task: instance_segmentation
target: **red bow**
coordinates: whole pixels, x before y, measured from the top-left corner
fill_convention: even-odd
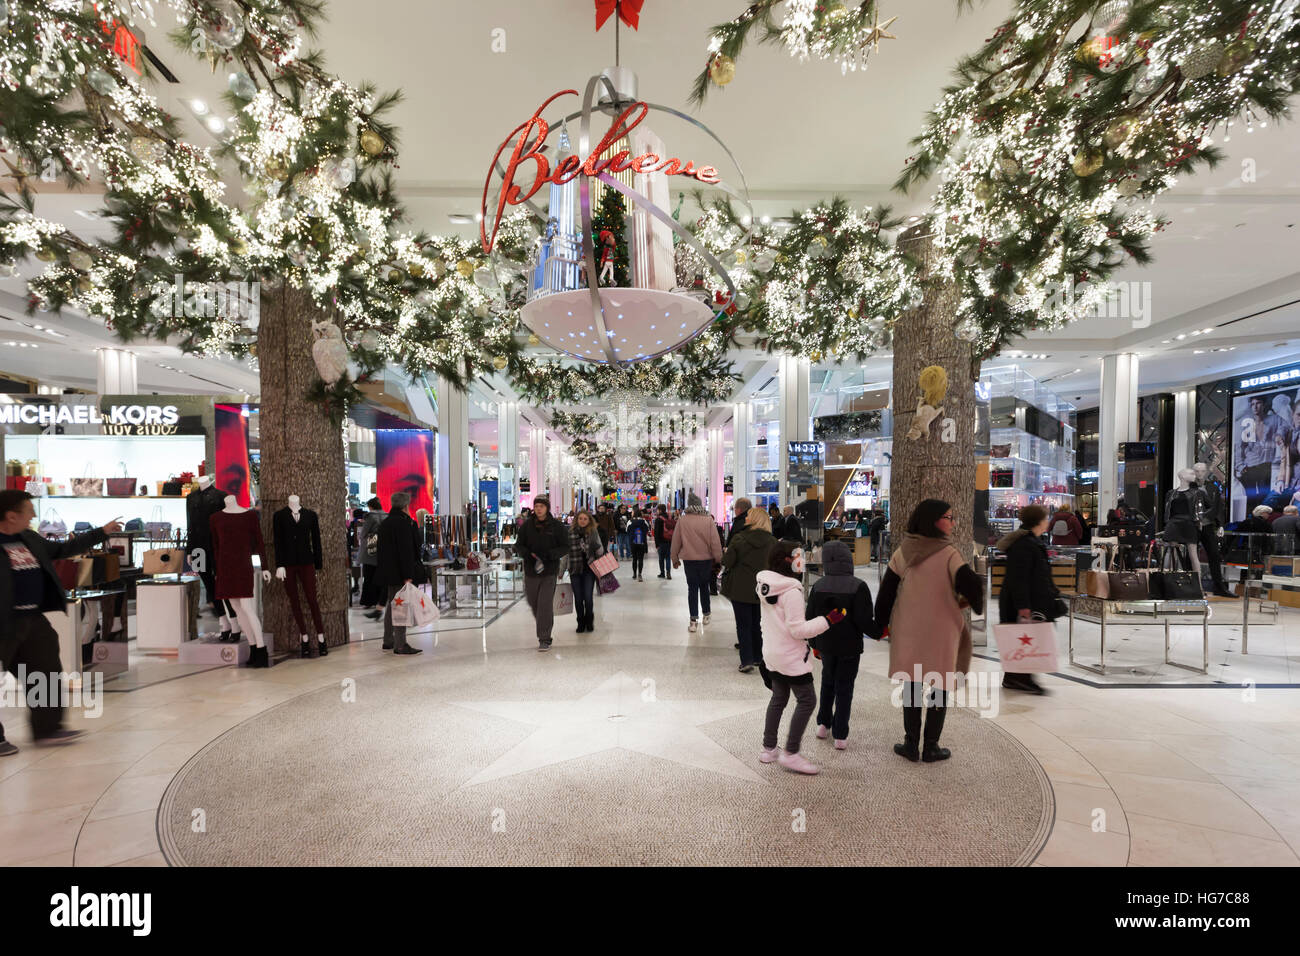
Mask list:
[[[620,20],[633,29],[637,29],[639,25],[639,16],[644,0],[595,0],[596,16],[596,31],[600,30],[611,15],[617,10]]]

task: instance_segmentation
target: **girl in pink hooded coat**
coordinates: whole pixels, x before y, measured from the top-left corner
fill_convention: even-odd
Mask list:
[[[760,572],[756,578],[763,636],[763,677],[773,691],[767,710],[760,761],[766,763],[776,762],[789,771],[815,775],[819,769],[799,753],[801,739],[816,706],[816,700],[808,642],[845,616],[839,608],[826,615],[805,620],[805,605],[802,587],[803,553],[798,544],[779,542],[769,556],[769,570]],[[796,699],[784,753],[777,746],[780,720],[792,691]]]

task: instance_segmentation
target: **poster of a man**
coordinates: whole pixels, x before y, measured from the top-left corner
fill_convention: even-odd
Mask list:
[[[1233,476],[1231,484],[1231,521],[1243,520],[1260,504],[1279,505],[1274,510],[1280,512],[1282,504],[1288,503],[1300,485],[1295,449],[1298,439],[1300,394],[1291,389],[1235,396],[1233,403]]]

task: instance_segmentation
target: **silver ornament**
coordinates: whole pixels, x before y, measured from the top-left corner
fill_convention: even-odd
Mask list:
[[[486,318],[489,314],[490,311],[487,303],[481,303],[474,308],[474,315],[479,318]]]
[[[230,73],[228,83],[228,88],[232,95],[241,100],[246,101],[252,100],[258,91],[255,81],[246,73],[241,71]]]
[[[217,0],[210,9],[217,16],[213,22],[204,22],[202,26],[203,33],[211,44],[222,51],[228,51],[234,48],[243,40],[245,33],[240,8],[230,0]]]
[[[751,306],[751,299],[749,295],[743,292],[738,292],[735,298],[735,302],[736,308],[740,311],[745,311]]]
[[[355,161],[350,155],[330,160],[327,173],[328,180],[333,187],[340,190],[345,189],[355,181],[356,171]]]
[[[111,75],[105,71],[97,68],[90,71],[87,75],[87,82],[93,90],[104,96],[112,96],[117,93],[119,88],[117,83]]]
[[[1217,40],[1201,45],[1185,54],[1183,59],[1176,64],[1186,80],[1191,81],[1207,76],[1215,71],[1224,51],[1223,43]]]
[[[1094,28],[1108,34],[1112,34],[1118,31],[1127,21],[1131,11],[1129,0],[1109,0],[1096,11],[1093,20]]]
[[[1118,183],[1117,190],[1120,196],[1126,198],[1131,198],[1139,192],[1141,184],[1136,178],[1127,178]]]
[[[974,342],[979,338],[981,331],[977,323],[970,319],[965,319],[958,323],[954,331],[956,335],[960,340],[968,342]]]

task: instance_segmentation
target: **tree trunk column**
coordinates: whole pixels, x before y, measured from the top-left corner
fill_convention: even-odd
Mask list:
[[[347,601],[350,587],[344,514],[347,495],[344,439],[341,427],[332,423],[323,405],[308,400],[308,393],[318,377],[312,353],[312,321],[337,320],[317,306],[305,291],[285,284],[277,291],[262,294],[258,349],[261,389],[260,416],[260,509],[268,559],[274,568],[272,516],[296,493],[305,507],[318,513],[324,566],[317,576],[317,593],[328,646],[348,643]],[[276,652],[297,651],[300,632],[291,612],[285,583],[274,579],[263,590],[264,630],[272,635]],[[305,598],[299,595],[311,641],[317,640]]]
[[[893,547],[901,545],[909,517],[916,505],[927,497],[949,501],[956,521],[952,539],[968,562],[973,552],[973,515],[975,492],[975,413],[973,345],[958,338],[955,330],[959,291],[951,281],[928,285],[922,306],[899,317],[893,330],[893,443],[890,482],[890,528]],[[920,390],[919,380],[922,370],[929,365],[943,366],[949,379],[941,413],[922,437],[914,440],[906,437],[915,417]],[[926,230],[917,227],[900,237],[900,246],[922,264],[921,277],[930,280],[938,258]],[[953,420],[945,435],[945,419]]]

